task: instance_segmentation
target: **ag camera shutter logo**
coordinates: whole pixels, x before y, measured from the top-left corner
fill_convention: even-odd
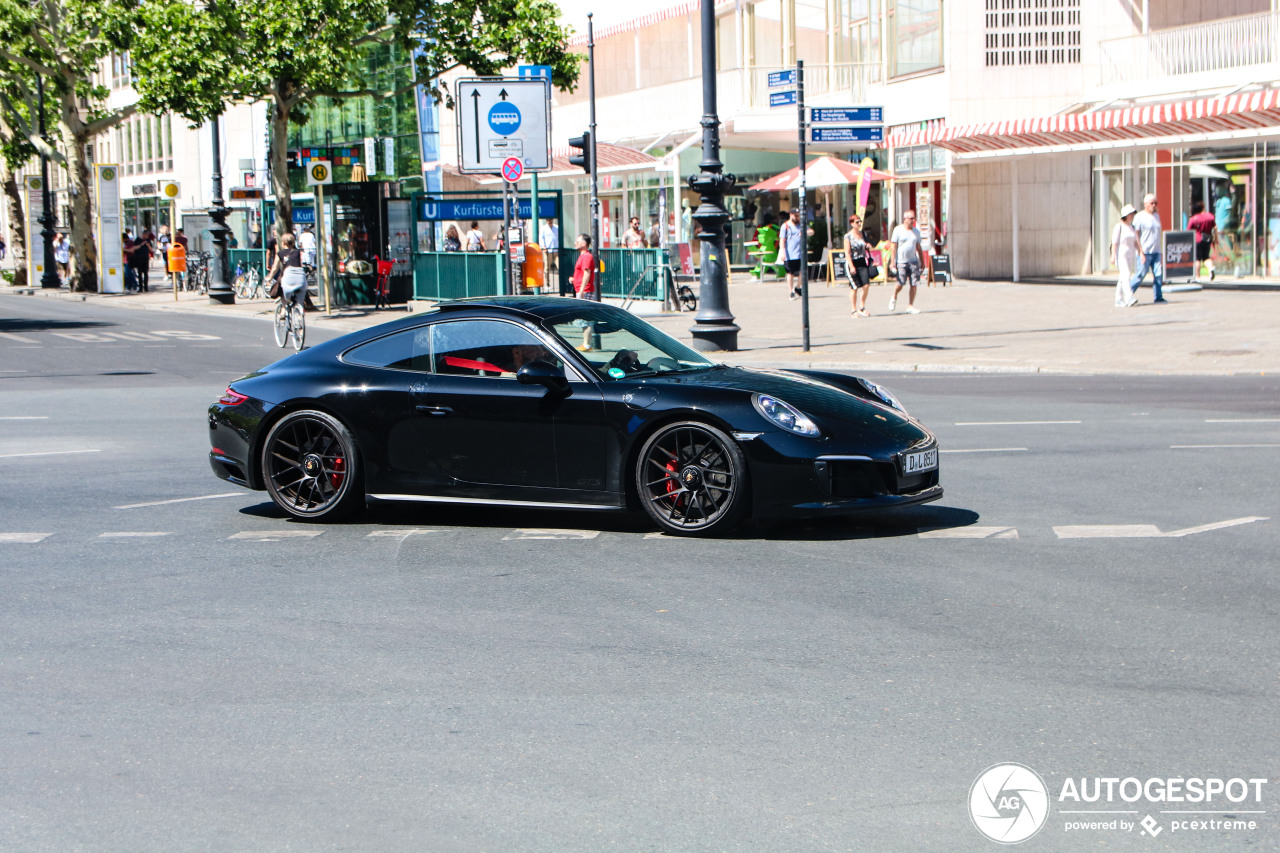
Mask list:
[[[975,828],[990,840],[1005,844],[1017,843],[1033,837],[1046,824],[1049,808],[1048,791],[1043,779],[1034,771],[1024,765],[1013,763],[1001,763],[988,768],[979,775],[971,787],[968,803],[969,813]]]

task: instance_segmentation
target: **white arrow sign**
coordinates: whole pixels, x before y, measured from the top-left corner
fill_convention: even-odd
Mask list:
[[[550,93],[548,80],[538,78],[465,78],[457,81],[456,96],[459,142],[459,171],[466,173],[501,173],[503,162],[513,157],[520,160],[524,171],[546,171],[550,169]]]

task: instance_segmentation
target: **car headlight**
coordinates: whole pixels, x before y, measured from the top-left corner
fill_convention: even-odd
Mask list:
[[[755,408],[769,421],[786,430],[799,435],[810,437],[820,436],[820,431],[814,422],[806,415],[787,403],[769,395],[757,393],[752,398]]]
[[[898,399],[890,392],[881,386],[862,378],[858,378],[858,382],[875,397],[887,405],[906,414],[905,409]]]

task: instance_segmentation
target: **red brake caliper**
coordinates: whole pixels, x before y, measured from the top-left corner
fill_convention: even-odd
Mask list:
[[[344,477],[345,468],[344,459],[340,457],[336,457],[333,462],[334,471],[330,475],[331,486],[336,489],[340,486]]]

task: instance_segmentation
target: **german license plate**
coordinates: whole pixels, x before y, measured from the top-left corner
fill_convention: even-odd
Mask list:
[[[936,469],[938,465],[938,448],[905,454],[900,457],[901,470],[904,475],[908,475]]]

